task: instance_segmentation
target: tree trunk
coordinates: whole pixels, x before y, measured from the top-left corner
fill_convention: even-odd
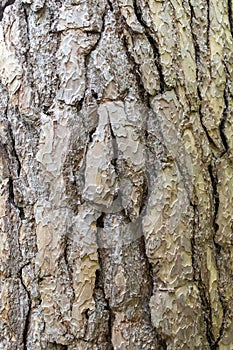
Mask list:
[[[232,163],[233,137],[232,109],[233,47],[232,0],[29,0],[4,1],[0,5],[0,104],[1,108],[0,141],[1,168],[0,205],[1,228],[0,243],[0,349],[9,350],[65,349],[70,350],[165,350],[190,349],[233,350],[233,219],[233,167]]]

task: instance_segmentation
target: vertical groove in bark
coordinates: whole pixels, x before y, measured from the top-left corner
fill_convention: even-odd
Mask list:
[[[225,150],[222,154],[222,157],[229,149],[229,147],[226,135],[225,134],[225,126],[227,119],[229,107],[229,104],[227,96],[228,82],[227,80],[226,83],[224,91],[224,97],[225,107],[223,111],[222,118],[219,128],[220,129],[220,133],[223,145],[224,145]]]
[[[106,342],[108,346],[107,350],[113,350],[114,348],[112,342],[112,330],[114,319],[114,313],[109,304],[109,300],[106,297],[104,289],[103,265],[104,258],[102,252],[103,254],[103,248],[101,248],[101,246],[99,234],[99,230],[104,227],[104,214],[103,212],[99,218],[98,218],[96,222],[97,230],[97,238],[98,254],[98,258],[100,269],[96,271],[96,281],[95,288],[101,290],[108,314],[108,323],[107,321],[108,328],[107,326]]]
[[[193,269],[194,281],[196,284],[199,292],[202,305],[202,309],[204,314],[205,324],[205,328],[206,336],[209,346],[210,349],[213,349],[214,341],[215,343],[214,338],[212,330],[212,319],[210,303],[206,294],[207,292],[205,286],[202,281],[201,274],[201,269],[199,264],[198,247],[195,236],[199,227],[198,214],[198,209],[196,205],[193,205],[193,231],[191,240],[192,254],[192,263]]]
[[[142,13],[138,6],[137,1],[138,0],[134,0],[133,2],[135,13],[136,16],[139,23],[141,24],[145,31],[145,34],[152,48],[154,55],[154,60],[159,73],[160,93],[163,93],[165,89],[165,82],[161,63],[159,50],[158,45],[155,40],[154,37],[152,37],[149,31],[149,29],[143,20]]]
[[[209,51],[210,49],[210,0],[208,0],[206,1],[207,7],[207,47]]]
[[[233,23],[232,8],[232,0],[228,0],[228,15],[230,28],[232,37],[233,37]]]
[[[30,293],[25,285],[23,281],[22,274],[22,269],[24,268],[21,268],[20,273],[20,279],[23,287],[26,293],[27,297],[28,310],[26,315],[25,317],[25,321],[23,333],[23,350],[27,350],[28,348],[27,344],[27,340],[30,324],[31,309],[31,305],[32,305]]]

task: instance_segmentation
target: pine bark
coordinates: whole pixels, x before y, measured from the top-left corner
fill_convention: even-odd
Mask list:
[[[143,350],[210,350],[233,350],[233,167],[232,163],[233,141],[232,107],[233,45],[232,0],[24,0],[8,1],[0,1],[0,231],[0,349],[9,350]]]

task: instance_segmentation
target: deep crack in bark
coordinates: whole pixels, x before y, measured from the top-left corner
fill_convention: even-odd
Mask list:
[[[22,285],[27,295],[28,302],[27,300],[28,306],[28,310],[25,319],[23,334],[23,350],[27,350],[27,340],[30,324],[31,311],[31,307],[32,303],[30,293],[27,288],[23,281],[22,272],[24,267],[30,264],[28,262],[27,264],[23,266],[20,270],[19,275],[21,282]]]
[[[226,83],[224,91],[224,97],[225,107],[222,115],[222,119],[220,124],[219,127],[220,134],[225,150],[222,155],[223,155],[229,150],[229,146],[228,143],[227,138],[224,132],[228,114],[229,104],[227,96],[227,80]]]
[[[196,240],[196,231],[199,226],[198,208],[196,204],[192,204],[190,203],[193,208],[193,231],[191,239],[192,259],[193,275],[193,279],[198,289],[201,301],[204,319],[206,327],[206,337],[209,344],[211,350],[215,350],[214,343],[215,345],[215,341],[212,329],[212,315],[211,306],[209,301],[209,297],[206,292],[206,288],[202,280],[201,274],[201,270],[199,265],[200,261],[197,251],[198,251],[198,248]]]
[[[12,154],[15,159],[17,163],[17,174],[18,178],[20,176],[21,168],[21,163],[18,155],[16,150],[15,141],[13,134],[13,132],[9,121],[8,126],[8,132],[10,137],[12,148]]]
[[[217,232],[218,228],[218,224],[216,223],[219,207],[219,194],[217,188],[218,181],[216,173],[214,176],[214,170],[212,164],[209,164],[208,169],[210,177],[212,187],[213,199],[214,208],[213,223],[214,231]]]
[[[2,0],[0,3],[0,22],[3,18],[4,10],[10,5],[14,4],[15,0]]]
[[[96,236],[96,240],[98,248],[97,253],[98,251],[98,260],[100,268],[100,269],[96,271],[96,279],[95,284],[96,288],[101,290],[104,301],[105,301],[106,309],[108,312],[108,333],[107,337],[108,347],[109,348],[105,350],[114,350],[114,347],[112,343],[112,328],[114,320],[114,314],[109,304],[109,300],[106,297],[104,289],[103,267],[103,263],[102,250],[99,234],[99,230],[103,228],[104,228],[104,221],[105,213],[102,212],[98,219],[96,221],[96,225],[97,231]]]
[[[233,38],[233,22],[232,7],[232,0],[228,0],[227,5],[228,3],[228,15],[229,21],[230,31]]]
[[[11,204],[19,211],[19,216],[21,220],[24,220],[25,218],[24,208],[19,206],[15,203],[14,192],[14,180],[10,177],[8,180],[9,199]]]
[[[206,40],[207,48],[210,49],[210,0],[206,0],[207,8],[207,38]]]
[[[214,141],[211,137],[206,126],[205,125],[203,121],[204,117],[203,113],[202,112],[202,98],[201,94],[200,89],[201,88],[197,87],[197,91],[199,99],[199,111],[200,121],[203,129],[209,142],[210,146],[212,146],[213,149],[218,150],[218,146],[216,145]]]
[[[216,169],[215,170],[211,163],[208,167],[212,188],[213,198],[214,207],[213,224],[214,229],[215,233],[218,231],[219,227],[217,223],[216,224],[218,214],[220,201],[219,197],[218,188],[218,180],[217,176]],[[225,303],[224,298],[221,292],[219,282],[219,275],[218,278],[218,293],[223,312],[223,317],[221,326],[219,331],[219,335],[216,340],[211,349],[215,350],[216,349],[217,350],[218,348],[217,346],[221,338],[222,338],[225,326],[226,318],[226,311],[227,311]],[[218,267],[218,263],[220,255],[221,250],[221,246],[216,243],[215,238],[216,237],[213,237],[213,241],[215,250],[215,257],[216,267]],[[219,269],[218,272],[219,274]]]
[[[137,2],[138,1],[134,0],[133,3],[134,8],[136,16],[138,21],[144,29],[145,30],[145,34],[150,44],[153,51],[154,57],[154,61],[158,71],[159,77],[160,89],[160,93],[163,93],[165,90],[165,85],[166,87],[161,60],[159,50],[159,46],[158,44],[153,37],[150,32],[150,29],[144,21],[142,17],[142,14],[138,7]]]

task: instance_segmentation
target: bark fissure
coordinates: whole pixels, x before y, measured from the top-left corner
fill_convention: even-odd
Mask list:
[[[213,197],[214,212],[213,217],[213,225],[215,233],[216,233],[218,229],[218,225],[216,222],[218,214],[219,206],[219,194],[217,188],[218,181],[217,176],[218,175],[214,174],[214,170],[212,164],[209,164],[208,169],[210,177],[212,189]]]
[[[106,339],[108,346],[107,350],[114,350],[114,347],[112,343],[112,328],[115,316],[114,317],[114,313],[111,309],[109,304],[109,300],[107,299],[105,294],[103,282],[103,278],[102,273],[103,275],[102,266],[99,271],[98,269],[96,272],[96,275],[95,288],[100,290],[102,294],[103,299],[105,303],[105,307],[108,313],[108,321],[107,325],[108,327],[108,331]],[[99,247],[98,252],[99,263],[102,265],[101,254],[100,249]]]
[[[228,0],[227,5],[228,3],[228,12],[229,24],[232,37],[233,37],[233,22],[232,7],[232,0]]]
[[[23,280],[22,272],[24,267],[25,267],[30,264],[28,263],[27,262],[20,270],[19,275],[21,283],[26,293],[27,297],[27,304],[28,308],[25,319],[24,323],[23,338],[23,349],[26,350],[28,349],[27,345],[28,331],[29,333],[30,324],[31,312],[32,306],[32,302],[30,293],[25,284]]]
[[[217,146],[214,141],[211,137],[206,126],[205,125],[203,121],[204,117],[202,110],[202,105],[203,101],[201,93],[200,85],[200,79],[201,77],[199,67],[201,63],[200,60],[200,49],[199,47],[197,38],[194,31],[193,25],[193,21],[195,18],[194,8],[189,0],[188,2],[190,9],[190,25],[193,44],[194,50],[196,67],[197,87],[197,94],[199,101],[199,108],[198,110],[202,127],[204,131],[211,146],[216,150],[217,150]],[[208,27],[207,34],[208,32],[207,41],[207,47],[209,47],[209,28],[210,24],[209,19],[209,0],[207,0],[207,4],[208,12],[207,10],[208,23]]]
[[[14,138],[12,129],[10,125],[10,122],[8,122],[8,130],[11,142],[12,148],[12,154],[16,161],[17,165],[17,176],[20,177],[21,168],[21,164],[18,154],[16,150],[15,142],[15,138]]]
[[[210,177],[212,189],[213,197],[214,212],[213,217],[213,226],[215,235],[219,228],[219,227],[216,221],[217,221],[218,214],[220,202],[218,188],[218,180],[216,171],[215,167],[211,164],[209,164],[208,169]],[[221,339],[222,338],[225,327],[227,310],[223,294],[221,292],[221,288],[219,280],[219,275],[218,277],[218,293],[220,302],[222,307],[223,315],[222,323],[219,332],[219,334],[214,344],[212,349],[214,350],[218,348],[217,346]],[[216,266],[218,269],[218,274],[220,273],[219,270],[219,259],[221,259],[221,246],[216,242],[215,237],[216,236],[213,236],[213,240],[215,251],[215,258]]]
[[[73,285],[73,269],[69,262],[69,255],[68,257],[69,249],[69,238],[66,233],[66,235],[64,237],[64,255],[63,253],[65,263],[66,265],[67,270],[70,283],[70,286],[72,290],[71,301],[70,300],[71,306],[71,310],[75,299],[75,293]]]
[[[113,5],[111,1],[112,0],[107,0],[108,5],[111,12],[114,12]]]
[[[218,350],[219,348],[219,344],[221,340],[222,339],[224,334],[225,328],[227,321],[227,306],[223,295],[220,291],[220,289],[218,286],[219,294],[219,299],[222,306],[223,313],[223,317],[221,325],[219,332],[219,334],[214,344],[213,350]],[[216,257],[216,262],[217,264],[219,254],[217,254]]]
[[[118,168],[117,169],[118,152],[118,148],[117,139],[114,133],[111,123],[109,115],[108,114],[108,119],[110,130],[112,141],[113,156],[111,162],[111,164],[114,166],[115,172],[118,176],[119,175]]]
[[[127,39],[124,35],[123,40],[123,44],[125,48],[128,59],[132,66],[132,71],[136,79],[138,91],[139,96],[144,103],[145,103],[148,108],[150,108],[150,106],[149,95],[144,86],[141,80],[140,71],[140,65],[136,62],[134,57],[133,56],[129,51],[127,43]],[[130,30],[132,29],[128,28],[129,33],[132,31]],[[126,22],[125,25],[126,26],[127,26]]]
[[[110,306],[109,300],[106,296],[104,288],[104,266],[103,268],[104,262],[103,251],[102,244],[101,240],[99,236],[99,230],[103,229],[104,225],[105,213],[102,212],[101,214],[96,221],[96,225],[97,231],[96,236],[96,240],[98,248],[97,250],[98,256],[99,270],[96,271],[96,278],[95,285],[96,289],[100,289],[104,300],[106,309],[108,313],[108,332],[107,337],[108,349],[106,350],[114,350],[114,347],[112,341],[112,330],[114,319],[115,318],[114,313]]]
[[[0,4],[0,22],[3,18],[4,11],[6,8],[7,7],[15,3],[15,0],[2,0]]]
[[[205,125],[203,121],[204,117],[202,110],[202,104],[203,100],[201,94],[200,89],[201,88],[197,87],[197,91],[199,99],[199,113],[201,125],[209,142],[210,146],[215,150],[218,150],[218,147],[214,141],[211,137],[206,126]]]
[[[144,28],[146,37],[147,37],[148,41],[150,44],[153,51],[154,56],[154,60],[157,70],[158,70],[160,87],[160,93],[162,93],[165,91],[166,83],[165,85],[165,80],[163,72],[163,68],[161,62],[160,54],[159,50],[159,46],[155,39],[152,35],[150,31],[150,29],[144,21],[142,17],[142,12],[140,11],[136,0],[134,0],[133,3],[136,17],[141,26]]]
[[[125,33],[119,31],[119,35],[121,39],[124,49],[125,47],[125,52],[127,56],[128,60],[132,67],[131,70],[132,73],[136,79],[138,94],[142,102],[150,109],[151,109],[150,100],[150,96],[148,92],[147,92],[141,79],[140,68],[140,64],[137,63],[133,55],[129,50],[127,41],[127,37]],[[116,19],[119,29],[122,25],[124,27],[126,32],[132,37],[134,36],[134,32],[133,31],[128,25],[126,21],[119,11],[117,15],[116,13]]]
[[[203,314],[206,327],[206,336],[209,346],[211,350],[217,350],[215,346],[215,341],[212,329],[212,313],[209,298],[208,292],[205,285],[202,280],[201,274],[201,270],[199,264],[200,262],[198,254],[198,245],[196,241],[196,233],[199,227],[198,207],[196,204],[192,204],[193,212],[193,231],[191,239],[192,259],[193,275],[193,279],[198,289],[202,305]]]
[[[210,27],[211,23],[210,16],[210,0],[208,0],[206,1],[207,7],[207,35],[206,44],[208,49],[210,49]],[[211,67],[210,68],[211,70]]]
[[[14,180],[10,177],[8,180],[9,199],[11,204],[16,208],[19,213],[19,218],[22,220],[26,219],[25,218],[24,208],[16,204],[15,200],[14,191]]]
[[[204,316],[206,327],[206,336],[211,350],[218,350],[218,345],[223,335],[225,327],[227,310],[224,299],[220,289],[219,280],[217,281],[218,285],[218,293],[223,312],[223,318],[217,339],[214,335],[213,330],[213,323],[212,310],[210,300],[210,296],[205,284],[202,278],[201,273],[201,269],[199,265],[198,245],[196,241],[196,233],[198,229],[199,225],[198,212],[198,205],[191,204],[193,208],[194,215],[193,224],[193,234],[191,239],[192,255],[192,263],[194,274],[194,281],[198,288],[201,300],[203,307]],[[218,226],[216,222],[217,217],[219,208],[219,196],[217,186],[218,181],[214,172],[213,166],[209,163],[208,169],[210,177],[213,193],[213,202],[214,206],[213,221],[213,226],[215,233],[218,229]],[[218,257],[221,249],[219,245],[215,242],[213,236],[213,241],[215,250],[215,254],[216,266],[218,266]]]
[[[200,79],[199,73],[200,57],[200,49],[198,43],[197,38],[194,31],[193,25],[193,21],[195,18],[194,8],[193,7],[190,1],[191,0],[188,0],[188,2],[190,9],[190,25],[192,38],[194,49],[195,58],[196,68],[197,86],[197,88],[199,91],[197,91],[199,98],[200,96],[199,79]]]
[[[225,150],[222,154],[221,156],[223,156],[229,149],[228,141],[224,131],[225,131],[225,125],[227,120],[229,107],[229,104],[227,96],[228,82],[226,81],[224,92],[224,97],[225,107],[223,112],[221,121],[219,127],[220,134]]]
[[[84,96],[83,98],[82,98],[77,102],[76,107],[76,112],[78,115],[81,110],[82,110],[85,100]]]

